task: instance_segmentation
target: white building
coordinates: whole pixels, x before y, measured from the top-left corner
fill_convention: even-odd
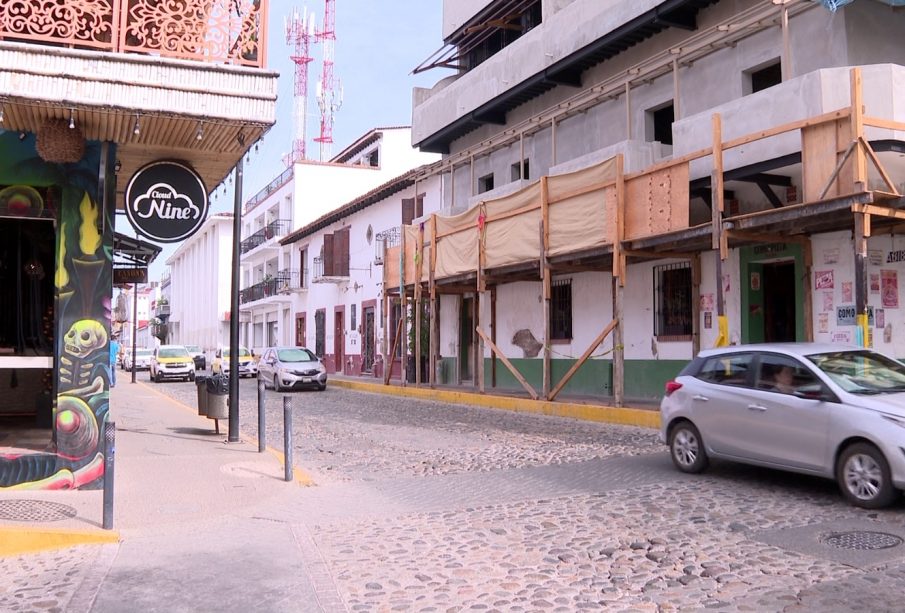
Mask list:
[[[295,229],[302,228],[359,196],[425,162],[436,160],[439,156],[419,153],[410,146],[411,131],[409,127],[388,127],[371,130],[342,151],[328,163],[307,160],[294,164],[248,201],[243,210],[241,253],[240,343],[252,348],[294,343],[296,336],[294,297],[309,290],[314,253],[302,254],[281,245],[280,240]]]
[[[565,389],[582,393],[653,398],[699,349],[716,344],[807,339],[869,343],[894,355],[905,355],[898,276],[905,273],[905,243],[895,225],[895,199],[905,191],[905,106],[904,13],[879,0],[857,0],[832,13],[818,2],[757,0],[531,1],[516,5],[505,0],[444,1],[443,49],[435,65],[458,64],[460,72],[414,94],[413,145],[445,155],[436,172],[443,177],[443,213],[473,216],[459,233],[465,246],[456,276],[438,271],[440,342],[433,349],[442,381],[522,388],[473,329],[481,327],[540,395],[550,397],[566,371],[589,349],[597,358],[583,363]],[[483,234],[505,226],[498,211],[515,201],[499,199],[526,186],[520,212],[507,211],[509,223],[525,218],[518,247],[527,247],[500,266],[484,266],[482,257],[500,257],[498,243],[479,248],[474,226]],[[449,232],[437,238],[439,255],[454,240]],[[582,242],[577,237],[591,227],[598,234]],[[458,218],[443,216],[441,226],[454,227]],[[575,183],[555,194],[551,184]]]
[[[166,289],[168,300],[168,343],[200,345],[206,353],[211,353],[219,346],[228,345],[229,332],[233,217],[232,213],[218,213],[210,216],[196,234],[185,240],[166,262],[170,270],[169,285]],[[166,309],[158,309],[158,317],[166,314]]]

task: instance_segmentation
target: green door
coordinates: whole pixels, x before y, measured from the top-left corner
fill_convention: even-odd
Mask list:
[[[800,341],[805,339],[804,320],[804,263],[801,245],[786,243],[774,243],[745,247],[740,250],[742,343]]]

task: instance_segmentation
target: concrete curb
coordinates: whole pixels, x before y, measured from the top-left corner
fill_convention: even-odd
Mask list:
[[[471,405],[513,411],[573,418],[588,421],[610,423],[660,429],[660,411],[624,407],[620,408],[589,404],[557,402],[447,390],[377,384],[333,378],[330,384],[349,389],[366,392],[407,397],[451,403]]]
[[[57,529],[53,530],[12,527],[0,527],[0,557],[7,557],[38,552],[48,550],[61,549],[83,545],[95,545],[117,543],[121,540],[119,533],[114,531],[85,531]]]

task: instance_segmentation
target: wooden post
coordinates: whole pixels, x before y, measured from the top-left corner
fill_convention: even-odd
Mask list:
[[[866,154],[860,142],[864,134],[864,126],[863,121],[864,113],[861,70],[857,67],[851,69],[850,75],[851,91],[851,113],[850,117],[851,127],[851,138],[857,144],[853,152],[853,179],[855,191],[868,191]]]
[[[418,243],[416,248],[415,269],[414,301],[415,317],[415,363],[416,385],[420,386],[422,382],[421,378],[422,342],[421,344],[422,312],[422,290],[421,283],[423,263],[424,230],[422,222],[419,226]],[[415,195],[417,203],[417,189]]]
[[[405,323],[407,316],[407,295],[405,285],[405,262],[406,240],[405,226],[400,226],[401,234],[401,243],[399,260],[400,274],[400,321],[404,323],[401,325],[402,332],[402,336],[407,337],[407,327]],[[407,338],[399,339],[397,335],[397,341],[401,342],[401,386],[407,387]]]
[[[718,337],[715,346],[725,346],[729,344],[728,333],[728,320],[725,310],[725,302],[723,290],[723,261],[728,257],[727,242],[722,230],[722,219],[724,207],[724,193],[721,118],[719,114],[713,114],[712,119],[712,149],[713,165],[711,177],[712,238],[712,247],[716,252],[716,292]]]
[[[542,281],[543,327],[544,332],[543,337],[544,349],[542,371],[542,397],[547,398],[551,388],[551,328],[550,330],[552,284],[550,267],[548,260],[549,238],[549,213],[548,178],[545,174],[541,179],[541,213],[542,217],[540,227],[540,245],[541,249],[540,258]]]
[[[605,339],[617,326],[617,320],[613,319],[591,344],[577,361],[572,366],[554,388],[547,399],[551,401],[553,400],[590,356]]]
[[[538,399],[537,393],[534,390],[521,374],[511,363],[505,355],[499,352],[498,348],[494,344],[486,335],[479,325],[476,329],[476,333],[481,340],[488,343],[499,354],[500,359],[518,381],[534,400]]]
[[[437,244],[436,235],[436,214],[431,214],[431,248],[429,264],[430,317],[429,378],[429,384],[432,389],[436,387],[437,372],[437,360],[439,345],[437,299],[435,273]]]
[[[454,176],[455,169],[455,165],[451,163],[450,168],[450,192],[451,196],[450,203],[450,210],[455,210],[455,174]]]
[[[780,9],[781,11],[781,19],[782,41],[783,54],[781,60],[781,78],[782,82],[788,81],[792,77],[791,62],[791,47],[789,25],[789,13],[787,5],[782,5]]]
[[[383,276],[382,291],[383,290],[381,319],[383,330],[383,365],[385,373],[391,371],[389,340],[389,289],[387,281],[389,264],[387,256],[387,243],[385,238],[382,247]],[[387,378],[386,384],[389,383]]]
[[[632,135],[632,120],[631,97],[631,86],[629,81],[627,80],[625,84],[625,108],[626,116],[625,120],[626,128],[626,139],[631,141]]]
[[[701,349],[701,324],[700,319],[701,315],[700,306],[701,285],[702,275],[700,254],[695,254],[691,259],[692,285],[692,307],[694,315],[692,319],[692,357],[697,356]]]
[[[556,133],[557,123],[555,115],[551,120],[551,146],[552,150],[551,154],[551,166],[555,166],[557,163],[557,146]]]
[[[811,249],[811,242],[809,238],[805,238],[802,244],[803,259],[804,265],[804,273],[801,282],[803,283],[804,297],[803,303],[804,313],[804,340],[808,342],[813,342],[814,338],[813,331],[813,304],[811,274],[813,263],[813,259]]]
[[[626,259],[622,243],[625,236],[625,198],[624,159],[623,154],[618,154],[616,160],[616,241],[614,245],[614,274],[611,285],[613,319],[616,323],[613,339],[613,393],[615,406],[623,406],[624,400],[625,366],[624,351],[624,339],[625,333],[623,312]]]
[[[674,120],[678,120],[681,118],[680,105],[680,100],[679,67],[677,58],[674,57],[672,61],[673,86],[674,92],[673,104],[674,116]]]
[[[486,210],[483,203],[480,206],[478,222],[478,252],[476,318],[476,329],[483,329],[483,315],[486,285],[484,277],[485,252]],[[477,376],[478,390],[481,394],[485,393],[485,371],[484,348],[484,335],[478,333],[476,348]]]
[[[497,320],[496,314],[497,310],[497,292],[495,286],[491,288],[490,297],[491,322],[490,337],[492,342],[491,347],[491,387],[496,389],[497,381],[497,355],[495,350],[497,339],[496,340]]]
[[[855,212],[854,227],[855,266],[854,277],[857,325],[856,332],[856,345],[863,347],[871,347],[870,331],[868,325],[867,303],[868,299],[867,268],[868,259],[867,254],[867,231],[865,226],[869,223],[869,214]]]

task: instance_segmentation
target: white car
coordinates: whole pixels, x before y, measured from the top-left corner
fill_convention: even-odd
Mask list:
[[[150,362],[153,352],[151,349],[141,348],[137,348],[136,351],[134,370],[148,370],[150,367]],[[133,366],[132,361],[133,357],[131,348],[124,348],[123,353],[122,366],[124,370],[131,371],[133,370]]]
[[[260,361],[258,377],[267,385],[272,385],[274,390],[278,392],[288,389],[314,388],[320,391],[325,390],[327,385],[327,375],[326,368],[310,350],[302,347],[275,347],[264,350]]]
[[[194,361],[184,345],[163,345],[155,349],[151,361],[149,373],[150,379],[157,383],[167,379],[182,379],[186,381],[195,381],[195,366]]]
[[[240,346],[238,349],[239,377],[256,377],[258,372],[258,365],[252,353],[245,347]],[[217,349],[216,353],[211,365],[212,374],[224,374],[229,375],[230,367],[230,351],[228,347],[222,347]]]

